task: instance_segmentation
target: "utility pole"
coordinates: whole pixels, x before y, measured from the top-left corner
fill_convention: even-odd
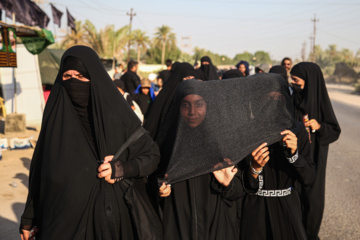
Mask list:
[[[303,62],[306,61],[306,42],[305,40],[302,47],[301,56]]]
[[[314,49],[313,44],[314,43],[312,33],[309,38],[310,40],[310,55],[309,53],[310,57],[309,55],[309,61],[311,61],[314,57],[313,58],[314,54],[314,51],[313,53]]]
[[[310,20],[314,23],[313,38],[313,62],[315,62],[316,58],[315,50],[315,46],[316,32],[316,22],[319,22],[319,19],[316,19],[316,14],[314,14],[314,19],[312,19]]]
[[[185,53],[184,52],[189,54],[190,56],[191,54],[192,49],[191,46],[191,37],[181,37],[181,53]]]
[[[129,32],[129,36],[130,38],[132,24],[132,20],[135,15],[136,17],[136,13],[133,13],[133,8],[131,8],[130,13],[127,13],[128,16],[130,16]],[[128,51],[127,62],[131,61],[130,60],[130,53],[131,39],[129,39],[128,46]]]

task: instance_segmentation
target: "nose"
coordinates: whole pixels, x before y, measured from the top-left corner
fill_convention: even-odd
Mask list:
[[[191,105],[189,106],[188,115],[192,116],[195,115],[195,110],[194,106]]]

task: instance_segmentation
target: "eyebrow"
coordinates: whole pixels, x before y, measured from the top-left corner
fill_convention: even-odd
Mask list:
[[[206,101],[203,99],[198,99],[200,100],[196,100],[195,103],[204,102]],[[182,100],[181,103],[188,103],[190,104],[193,103],[187,100]]]

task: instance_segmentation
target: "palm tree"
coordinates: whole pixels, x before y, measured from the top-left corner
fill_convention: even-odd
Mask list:
[[[137,61],[140,62],[140,60],[141,50],[142,50],[146,51],[150,42],[150,40],[148,36],[145,35],[147,34],[139,29],[137,30],[135,30],[132,32],[133,36],[133,40],[135,41],[137,48]]]
[[[168,26],[164,25],[162,26],[157,28],[155,33],[154,44],[160,47],[162,52],[161,63],[164,64],[166,47],[167,45],[169,50],[175,47],[176,45],[176,38],[175,34],[171,32],[173,30]]]
[[[77,45],[85,45],[89,46],[87,42],[86,41],[86,32],[84,28],[82,26],[81,21],[75,21],[75,25],[76,33],[73,31],[65,36],[61,43],[61,48],[66,49],[72,46]]]
[[[86,21],[83,27],[86,31],[87,35],[86,40],[88,45],[94,49],[98,53],[100,57],[107,58],[122,58],[123,51],[127,42],[129,37],[128,34],[128,30],[129,26],[125,26],[117,30],[116,31],[113,25],[109,25],[102,29],[98,32],[95,27],[90,21],[86,20]]]

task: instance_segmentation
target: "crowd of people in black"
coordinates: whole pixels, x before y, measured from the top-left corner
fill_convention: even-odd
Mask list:
[[[20,233],[22,240],[35,239],[212,239],[318,239],[324,209],[326,165],[329,145],[338,139],[341,131],[330,101],[321,69],[316,63],[301,62],[293,66],[290,58],[284,58],[280,65],[271,67],[268,74],[264,68],[259,67],[256,74],[250,75],[249,62],[241,61],[232,69],[219,74],[209,57],[201,57],[201,66],[196,69],[190,63],[166,61],[167,69],[160,72],[156,82],[137,76],[138,62],[130,61],[125,72],[119,69],[111,79],[94,50],[84,46],[74,46],[66,51],[61,60],[61,66],[45,108],[41,130],[31,163],[29,181],[29,192],[24,212],[21,218]]]

